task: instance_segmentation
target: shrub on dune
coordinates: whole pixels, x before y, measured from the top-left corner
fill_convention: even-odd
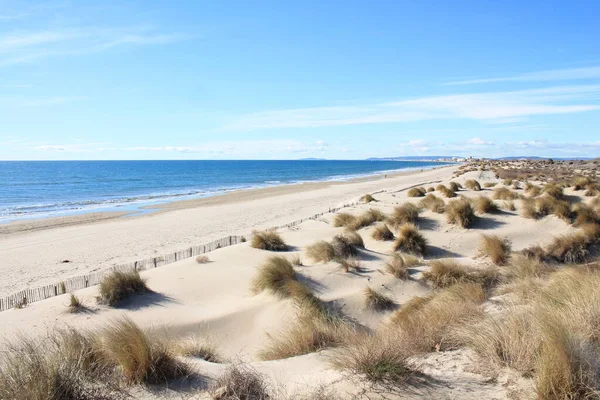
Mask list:
[[[426,254],[427,248],[427,239],[421,234],[416,226],[411,224],[404,224],[399,227],[397,238],[393,246],[393,250],[422,256]]]
[[[521,216],[525,218],[532,219],[538,219],[539,215],[537,210],[536,203],[534,199],[523,199],[521,202]]]
[[[390,258],[385,265],[385,270],[394,276],[399,279],[406,280],[409,276],[407,262],[406,264],[405,259],[402,255],[395,253]]]
[[[475,191],[480,191],[481,189],[481,187],[478,181],[472,179],[470,180],[465,181],[464,185],[467,189]]]
[[[495,188],[493,192],[492,197],[497,200],[513,200],[518,199],[519,195],[516,193],[505,187],[501,187],[499,188]]]
[[[394,235],[392,232],[385,223],[380,223],[382,224],[377,225],[373,231],[372,236],[375,240],[382,241],[387,241],[394,240]]]
[[[345,231],[341,233],[341,237],[343,237],[345,241],[356,248],[364,248],[364,242],[360,234],[355,231],[348,229],[345,230]]]
[[[131,295],[136,294],[150,292],[144,280],[137,271],[133,270],[134,271],[127,272],[113,271],[103,278],[99,286],[99,291],[100,295],[98,299],[99,303],[114,307]]]
[[[451,201],[446,205],[445,212],[448,223],[458,225],[464,228],[469,228],[474,221],[475,217],[473,209],[469,201],[464,199],[457,200]]]
[[[511,245],[510,241],[506,238],[501,238],[495,235],[482,235],[482,241],[479,250],[480,254],[489,257],[492,262],[497,265],[504,265],[508,260],[510,256],[511,249]]]
[[[385,213],[384,213],[378,209],[374,208],[372,208],[368,210],[363,214],[363,219],[369,221],[368,225],[370,225],[375,222],[382,221],[386,220],[387,217]]]
[[[419,206],[427,209],[434,212],[439,213],[443,213],[444,211],[445,203],[443,199],[439,198],[432,194],[428,194],[425,198],[420,201]]]
[[[556,199],[560,199],[562,200],[564,198],[563,187],[553,183],[550,183],[543,186],[542,192]]]
[[[241,364],[237,365],[233,364],[221,376],[216,379],[211,387],[212,398],[222,400],[267,400],[271,398],[269,394],[269,386],[264,376],[255,370],[245,365]]]
[[[369,203],[377,200],[370,194],[367,194],[363,196],[359,199],[364,203]]]
[[[589,206],[585,204],[576,204],[573,208],[573,212],[575,216],[573,223],[574,226],[580,226],[589,223],[600,223],[600,216],[594,209]]]
[[[284,241],[278,233],[274,230],[266,230],[264,231],[254,231],[252,236],[251,247],[264,250],[273,251],[285,251],[289,248]]]
[[[424,188],[420,187],[416,188],[412,188],[407,191],[407,196],[410,197],[424,197],[426,192]]]
[[[448,188],[442,185],[442,187],[440,188],[438,188],[438,190],[444,197],[448,198],[452,198],[457,196],[455,192]]]
[[[448,186],[448,187],[451,191],[455,192],[459,191],[460,187],[461,188],[463,187],[459,184],[455,182],[451,181]]]
[[[489,198],[485,196],[480,196],[473,200],[473,206],[476,212],[480,214],[490,213],[497,212],[499,208],[494,201]]]
[[[336,227],[348,227],[355,226],[357,217],[353,215],[348,213],[343,212],[335,215],[333,221],[333,226]]]
[[[124,317],[108,325],[100,335],[100,346],[103,357],[113,364],[118,366],[126,382],[130,384],[151,383],[164,383],[168,380],[183,377],[189,374],[188,369],[170,353],[168,346],[164,343],[152,341],[131,319]]]
[[[284,297],[289,297],[288,285],[290,281],[296,281],[297,279],[296,273],[291,263],[287,258],[280,256],[272,256],[265,261],[258,270],[257,274],[252,283],[252,291],[258,293],[268,289],[271,293]]]
[[[576,264],[587,262],[590,256],[589,245],[590,243],[588,238],[580,232],[571,234],[567,234],[555,237],[551,244],[547,247],[547,253],[552,257],[561,263]]]
[[[335,251],[332,245],[325,241],[321,240],[309,246],[306,251],[308,257],[316,262],[327,262],[333,260],[335,257]]]
[[[364,291],[364,301],[366,307],[377,311],[381,311],[388,310],[396,306],[396,304],[394,300],[378,291],[370,287],[366,287]]]
[[[444,288],[461,283],[473,283],[481,285],[486,288],[490,288],[496,284],[500,278],[499,271],[495,268],[490,267],[484,268],[474,268],[465,266],[454,261],[446,260],[439,260],[430,263],[430,270],[423,272],[423,278],[431,283],[434,288]]]
[[[357,251],[355,247],[352,243],[346,236],[342,235],[336,235],[331,242],[334,252],[336,258],[346,259],[357,255]]]
[[[578,191],[585,189],[591,182],[590,178],[586,177],[578,176],[580,177],[575,177],[572,182],[573,190]]]
[[[388,218],[388,223],[393,227],[398,227],[403,224],[408,223],[416,223],[419,215],[419,211],[417,206],[412,203],[407,202],[400,206],[395,207],[393,212]]]
[[[70,313],[77,313],[85,310],[86,308],[84,304],[82,302],[77,296],[72,293],[71,292],[68,308]]]

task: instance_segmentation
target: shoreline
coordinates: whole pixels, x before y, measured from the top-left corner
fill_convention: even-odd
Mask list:
[[[442,164],[421,168],[407,168],[393,172],[384,171],[367,175],[340,180],[329,179],[325,180],[296,183],[285,183],[263,187],[236,189],[200,197],[178,200],[174,200],[153,204],[140,205],[134,209],[119,211],[117,206],[104,211],[75,212],[75,214],[60,216],[32,217],[0,223],[0,235],[9,235],[18,233],[44,230],[62,226],[71,226],[101,222],[113,219],[128,218],[140,218],[170,211],[220,204],[230,204],[250,200],[255,200],[275,195],[292,194],[300,191],[320,189],[324,187],[355,183],[374,181],[382,179],[409,175],[421,172],[459,165],[451,163],[439,163]]]
[[[454,165],[421,171],[405,171],[383,177],[362,178],[352,182],[323,182],[235,192],[194,201],[172,203],[165,209],[135,217],[124,217],[120,214],[93,216],[89,219],[63,220],[58,224],[53,220],[14,225],[2,227],[6,233],[0,235],[0,256],[4,261],[0,268],[3,279],[0,283],[0,297],[25,289],[50,284],[76,276],[85,275],[134,261],[171,253],[229,236],[246,235],[252,231],[278,226],[356,201],[363,195],[383,190],[392,191],[405,188],[415,184],[426,184],[448,178],[455,169]]]

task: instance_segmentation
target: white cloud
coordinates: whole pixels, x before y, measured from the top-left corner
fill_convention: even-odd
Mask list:
[[[252,113],[239,116],[220,129],[230,131],[250,131],[264,129],[289,128],[310,128],[346,125],[409,122],[438,119],[464,119],[488,122],[499,122],[512,123],[516,121],[522,121],[531,116],[553,114],[564,114],[600,110],[600,85],[580,85],[576,86],[563,86],[529,90],[432,96],[405,100],[355,106],[325,107],[269,111]]]
[[[48,152],[57,152],[80,153],[90,153],[102,151],[106,150],[106,148],[97,146],[102,146],[108,144],[103,142],[96,142],[94,143],[63,144],[38,145],[33,147],[33,150],[37,151]]]
[[[466,141],[470,144],[478,146],[492,146],[496,143],[490,141],[486,141],[478,137],[476,137]]]
[[[591,79],[596,79],[600,78],[600,67],[596,66],[591,67],[573,68],[563,69],[559,69],[540,71],[505,77],[491,78],[477,79],[448,82],[447,85],[462,85],[488,83],[503,82],[529,82],[552,81],[580,80]]]

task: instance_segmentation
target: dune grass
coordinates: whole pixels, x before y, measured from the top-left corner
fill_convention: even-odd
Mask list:
[[[449,188],[443,185],[439,185],[437,188],[437,189],[444,197],[448,198],[452,198],[457,196],[456,193]]]
[[[363,196],[359,199],[364,203],[368,203],[376,201],[376,200],[371,194],[367,194]]]
[[[477,191],[481,191],[481,186],[478,181],[472,179],[470,180],[465,181],[464,186],[466,188],[470,190]]]
[[[204,264],[210,262],[210,260],[208,256],[204,255],[200,255],[195,258],[196,263],[200,264]]]
[[[445,203],[443,199],[439,198],[432,194],[428,194],[426,197],[419,202],[420,206],[429,210],[438,213],[443,213],[444,211]]]
[[[463,186],[458,183],[453,181],[451,181],[448,186],[448,187],[451,191],[455,192],[459,191],[461,187]]]
[[[423,278],[431,283],[434,288],[446,288],[461,283],[473,283],[478,284],[487,289],[492,287],[500,281],[500,273],[497,269],[492,267],[478,268],[468,267],[451,260],[436,260],[429,263],[430,269],[423,273]]]
[[[264,231],[254,231],[252,235],[251,247],[264,250],[273,251],[285,251],[289,248],[284,241],[278,233],[274,230],[266,230]]]
[[[421,197],[425,196],[426,192],[426,191],[424,188],[420,187],[415,187],[417,188],[412,188],[407,191],[407,196],[410,197]]]
[[[421,256],[425,255],[427,251],[427,239],[421,234],[416,226],[412,224],[403,224],[398,229],[398,234],[392,250]]]
[[[501,208],[506,211],[516,211],[516,207],[514,201],[510,200],[506,201],[504,201]]]
[[[573,205],[573,212],[574,216],[573,225],[576,226],[581,226],[585,224],[592,223],[600,223],[600,214],[590,206],[583,203]]]
[[[341,234],[336,236],[330,241],[334,251],[335,257],[339,259],[345,259],[359,255],[353,242],[346,236]]]
[[[388,218],[387,221],[392,227],[397,228],[404,224],[409,223],[413,224],[417,222],[419,215],[419,210],[417,206],[412,203],[408,202],[400,206],[395,207],[392,213]]]
[[[482,185],[486,188],[491,188],[496,186],[497,184],[497,182],[487,182]]]
[[[80,298],[75,295],[75,294],[71,293],[69,298],[69,302],[68,309],[70,313],[78,313],[83,311],[87,309],[86,308]]]
[[[547,194],[547,195],[556,199],[560,200],[564,199],[564,196],[563,187],[558,185],[558,184],[553,183],[549,183],[545,185],[544,185],[542,189],[542,193]]]
[[[364,248],[364,242],[361,236],[358,232],[348,229],[341,233],[341,237],[343,237],[345,241],[356,248]]]
[[[579,191],[584,189],[592,182],[590,178],[589,177],[577,176],[579,177],[574,177],[572,181],[572,186],[574,191]]]
[[[493,199],[500,200],[515,200],[519,198],[519,197],[518,193],[516,193],[505,187],[501,187],[494,189],[494,190],[492,195]]]
[[[352,272],[350,271],[358,272],[362,271],[360,260],[356,258],[348,258],[346,259],[339,259],[337,260],[340,267],[344,272]]]
[[[511,245],[510,241],[506,238],[501,238],[495,235],[487,235],[483,234],[481,242],[479,249],[479,253],[484,256],[489,257],[492,262],[497,265],[505,265],[510,257],[511,249]]]
[[[150,291],[146,284],[146,282],[135,269],[129,272],[113,271],[103,278],[99,285],[99,293],[98,302],[112,307],[116,307],[125,299],[134,294],[146,293]]]
[[[446,217],[448,223],[460,226],[464,228],[469,228],[473,223],[475,219],[474,211],[469,201],[464,199],[457,200],[451,201],[446,205],[445,210]]]
[[[251,286],[253,292],[258,293],[267,290],[274,294],[284,298],[291,296],[290,289],[290,281],[297,281],[297,276],[292,264],[288,258],[280,256],[272,256],[267,259],[259,268],[256,276],[253,280]]]
[[[307,247],[306,252],[307,256],[311,259],[316,262],[327,262],[333,260],[335,257],[335,251],[332,245],[328,242],[321,240]]]
[[[409,266],[404,256],[395,252],[388,260],[385,265],[385,271],[389,273],[395,277],[402,280],[406,280],[409,276],[408,269]]]
[[[395,237],[393,233],[385,223],[379,223],[375,228],[372,233],[372,237],[376,240],[381,241],[389,241],[394,240]]]
[[[547,246],[547,254],[552,257],[558,262],[570,264],[579,264],[587,262],[590,258],[590,252],[589,248],[590,242],[589,238],[581,232],[577,232],[572,234],[566,234],[555,237],[553,241]]]
[[[364,299],[365,307],[374,310],[379,311],[383,311],[391,309],[395,307],[396,303],[393,299],[378,291],[369,286],[367,286],[364,291]]]
[[[355,226],[356,224],[356,216],[353,215],[349,213],[342,212],[336,214],[333,219],[333,226],[336,227],[348,227]]]
[[[497,212],[499,209],[496,203],[491,199],[486,196],[480,196],[472,200],[472,204],[475,211],[480,214],[491,213]]]
[[[271,389],[265,376],[247,365],[237,363],[229,366],[222,375],[221,375],[211,384],[210,391],[213,399],[226,400],[268,400],[272,398],[270,394]]]

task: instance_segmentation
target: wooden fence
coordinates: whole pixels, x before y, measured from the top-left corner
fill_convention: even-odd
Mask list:
[[[115,266],[109,269],[81,276],[72,277],[58,283],[51,284],[36,288],[26,289],[0,299],[0,312],[13,308],[20,308],[28,304],[99,284],[106,274],[113,271],[125,272],[134,270],[141,271],[159,267],[229,246],[241,243],[246,240],[246,236],[229,236],[210,243],[192,247],[169,254],[128,263]],[[336,212],[346,207],[354,206],[361,203],[350,203],[337,208],[331,208],[327,211],[283,225],[272,228],[274,229],[293,228],[309,220],[315,220],[327,214]]]

